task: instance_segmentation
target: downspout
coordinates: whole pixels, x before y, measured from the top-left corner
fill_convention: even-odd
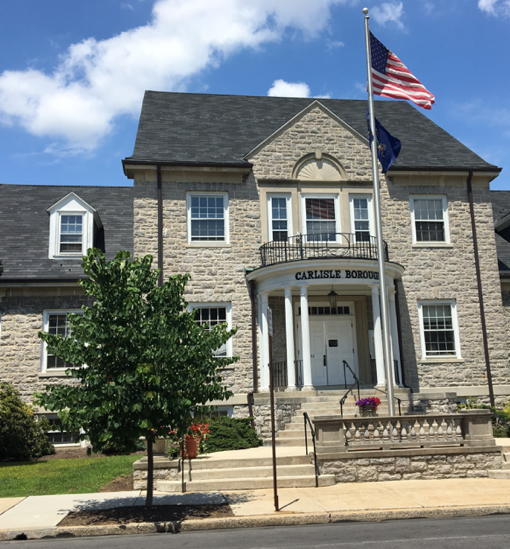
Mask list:
[[[475,219],[472,186],[471,180],[472,182],[473,171],[470,169],[467,181],[467,188],[469,201],[473,239],[473,245],[477,282],[480,312],[484,350],[490,401],[491,406],[495,407],[495,402],[492,378],[489,355],[488,340],[484,308],[479,255]]]
[[[162,287],[163,283],[163,204],[162,189],[161,168],[161,164],[156,164],[157,170],[157,190],[158,212],[158,238],[157,236],[158,244],[158,265],[159,273],[158,286]]]

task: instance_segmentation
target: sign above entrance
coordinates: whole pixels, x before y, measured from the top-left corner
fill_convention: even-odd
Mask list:
[[[332,270],[313,270],[298,272],[295,275],[295,279],[299,281],[303,280],[322,279],[362,279],[379,280],[379,271],[359,270],[352,270],[348,269],[342,270]]]

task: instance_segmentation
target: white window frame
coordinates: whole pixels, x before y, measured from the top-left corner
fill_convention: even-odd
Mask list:
[[[446,362],[453,359],[454,360],[461,359],[460,339],[456,304],[455,300],[426,300],[422,301],[418,301],[418,312],[420,331],[420,337],[422,360],[429,361]],[[454,334],[455,350],[455,355],[427,355],[425,339],[425,333],[423,317],[423,306],[443,306],[448,304],[451,308],[452,324]]]
[[[202,192],[188,192],[186,196],[187,222],[188,244],[203,246],[222,246],[230,243],[229,232],[229,201],[228,192],[211,192],[206,191]],[[213,241],[203,240],[192,240],[191,236],[191,198],[196,196],[219,197],[223,197],[224,223],[224,240],[217,240]]]
[[[334,199],[335,219],[335,233],[341,233],[340,205],[339,194],[337,193],[301,193],[301,219],[302,233],[307,234],[306,204],[306,199]],[[336,243],[342,244],[338,239]],[[313,241],[316,242],[324,242],[322,241]],[[330,242],[330,244],[334,244],[334,242]]]
[[[291,194],[287,193],[267,193],[267,205],[268,227],[268,241],[274,241],[273,235],[272,218],[272,199],[277,198],[286,199],[287,217],[287,231],[288,237],[293,236],[292,216],[291,203]]]
[[[49,317],[56,314],[60,315],[79,314],[84,314],[82,309],[54,309],[50,310],[43,310],[43,326],[42,331],[48,334],[49,324]],[[64,373],[68,368],[47,368],[47,343],[44,341],[42,341],[41,360],[41,372],[46,374],[51,373],[55,373],[56,375]]]
[[[81,441],[77,440],[76,442],[52,442],[53,445],[60,448],[65,447],[78,447],[82,446]],[[49,414],[45,413],[41,413],[38,417],[46,417],[49,421],[53,419],[59,419],[58,414],[54,413]],[[67,433],[67,431],[54,430],[50,430],[47,434],[60,433]],[[79,435],[81,433],[72,433]]]
[[[412,231],[412,237],[413,245],[418,246],[423,246],[428,247],[435,246],[439,247],[450,244],[450,236],[449,225],[448,208],[447,197],[444,195],[412,195],[410,198],[410,207]],[[415,200],[424,200],[442,200],[443,219],[445,240],[443,241],[417,241],[415,212]]]
[[[368,207],[369,223],[369,233],[371,237],[375,236],[375,227],[373,211],[373,203],[371,194],[349,194],[349,202],[350,224],[350,228],[351,234],[355,235],[356,231],[355,229],[354,208],[354,199],[366,199]]]
[[[226,320],[228,329],[231,330],[232,328],[232,316],[231,303],[225,302],[198,302],[194,303],[189,303],[187,308],[188,312],[192,312],[194,309],[217,308],[226,308]],[[232,337],[225,343],[226,351],[226,357],[232,357]]]
[[[49,259],[73,259],[80,258],[86,255],[89,248],[93,247],[94,241],[94,225],[101,229],[102,224],[96,210],[89,205],[73,192],[71,192],[62,199],[47,210],[50,216]],[[81,251],[65,252],[60,252],[61,222],[62,216],[74,216],[82,215],[82,242]]]

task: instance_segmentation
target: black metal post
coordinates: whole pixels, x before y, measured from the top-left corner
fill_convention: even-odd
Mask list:
[[[276,443],[275,422],[274,399],[274,382],[273,377],[274,375],[272,357],[272,336],[269,334],[269,363],[270,385],[270,395],[271,417],[272,452],[273,470],[273,478],[274,500],[275,511],[279,511],[277,487],[277,475],[276,452]]]

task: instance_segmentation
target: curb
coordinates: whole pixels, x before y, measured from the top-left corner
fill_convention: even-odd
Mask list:
[[[422,518],[450,518],[483,516],[495,514],[510,514],[510,505],[498,506],[441,508],[394,510],[340,512],[305,514],[297,514],[281,512],[281,514],[192,520],[181,522],[177,521],[146,523],[134,523],[123,525],[80,526],[70,527],[30,528],[22,530],[0,530],[0,541],[15,540],[87,537],[96,536],[171,533],[223,529],[247,528],[335,523],[344,522],[379,522],[391,520]]]

